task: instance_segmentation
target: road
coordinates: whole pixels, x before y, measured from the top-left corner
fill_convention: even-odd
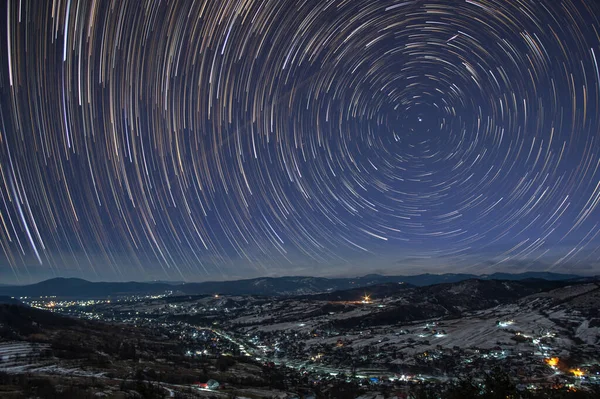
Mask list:
[[[265,354],[255,350],[249,345],[236,339],[227,333],[213,328],[201,327],[195,327],[200,330],[208,330],[220,337],[225,339],[239,347],[242,352],[254,357],[258,360],[266,360],[271,361],[277,365],[290,367],[299,370],[303,368],[310,371],[321,374],[325,374],[333,376],[343,374],[349,376],[353,375],[353,370],[346,368],[337,368],[321,365],[310,364],[308,360],[304,361],[284,359],[273,359],[265,357]],[[372,377],[385,378],[392,380],[399,378],[396,374],[388,371],[376,372],[357,369],[354,372],[355,377],[360,379]],[[420,375],[416,378],[420,380],[429,379],[435,379],[435,377]]]

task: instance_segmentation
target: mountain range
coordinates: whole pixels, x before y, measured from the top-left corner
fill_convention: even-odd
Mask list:
[[[413,286],[421,287],[444,283],[453,283],[472,279],[487,280],[502,280],[517,281],[531,279],[538,279],[550,281],[578,281],[586,278],[576,275],[545,272],[528,272],[519,274],[496,273],[488,275],[460,274],[424,274],[409,276],[387,276],[374,274],[353,278],[334,278],[291,276],[285,277],[264,277],[244,280],[189,283],[151,282],[92,282],[77,278],[54,278],[30,285],[14,286],[0,286],[0,295],[15,297],[27,297],[54,296],[66,298],[98,298],[131,295],[153,295],[169,293],[173,295],[211,295],[215,294],[232,295],[253,295],[276,296],[311,295],[366,287],[384,284],[405,283],[406,287]]]

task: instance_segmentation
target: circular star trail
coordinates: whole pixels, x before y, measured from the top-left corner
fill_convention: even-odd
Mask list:
[[[376,267],[403,273],[412,264],[442,270],[598,270],[600,259],[600,5],[594,0],[292,1],[284,0],[158,1],[6,1],[0,11],[0,74],[0,269],[18,279],[43,273],[124,278],[128,276],[195,279],[304,271],[314,273],[339,272],[360,265],[365,272]]]

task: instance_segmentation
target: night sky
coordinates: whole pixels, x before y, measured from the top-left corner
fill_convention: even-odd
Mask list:
[[[217,280],[269,275],[355,275],[371,273],[471,272],[478,273],[540,271],[600,274],[600,2],[596,0],[323,0],[97,1],[90,0],[2,1],[0,12],[0,282],[25,283],[55,276],[73,276],[96,280]]]

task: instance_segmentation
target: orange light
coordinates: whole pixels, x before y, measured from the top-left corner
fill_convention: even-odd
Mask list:
[[[555,357],[551,358],[549,358],[545,359],[546,364],[551,367],[555,367],[557,366],[559,362],[559,358]]]
[[[575,377],[581,378],[584,374],[584,372],[582,370],[578,369],[572,369],[571,372]]]

